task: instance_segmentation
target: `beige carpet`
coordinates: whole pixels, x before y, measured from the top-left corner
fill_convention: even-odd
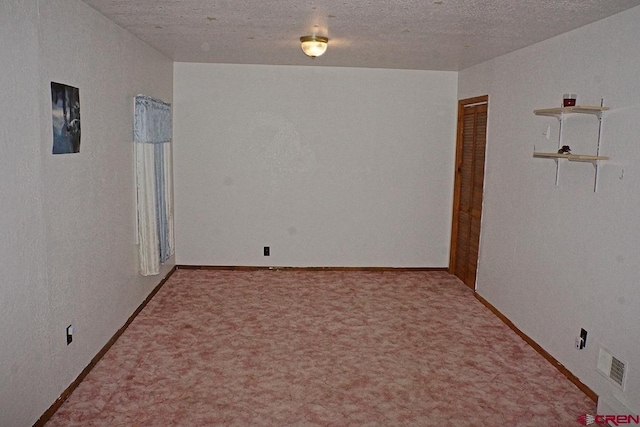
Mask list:
[[[170,279],[52,418],[47,426],[503,426],[579,426],[578,415],[595,412],[595,404],[479,302],[462,282],[443,272],[349,272],[289,270],[234,271],[177,270]]]

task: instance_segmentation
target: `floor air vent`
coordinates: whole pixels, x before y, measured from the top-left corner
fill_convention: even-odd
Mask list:
[[[606,377],[620,388],[624,390],[625,382],[626,379],[627,363],[619,358],[603,347],[600,347],[597,368],[600,373]]]

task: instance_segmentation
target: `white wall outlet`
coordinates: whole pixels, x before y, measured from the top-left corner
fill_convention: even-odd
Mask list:
[[[580,334],[579,336],[575,338],[575,345],[576,349],[581,350],[585,348],[587,343],[587,331],[583,328],[581,328]]]
[[[67,345],[69,345],[73,340],[73,335],[74,335],[76,330],[74,326],[73,325],[69,325],[66,329],[66,337]]]

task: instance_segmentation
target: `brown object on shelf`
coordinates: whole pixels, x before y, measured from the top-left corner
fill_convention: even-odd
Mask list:
[[[563,97],[563,106],[566,107],[571,107],[576,105],[577,94],[564,94]]]

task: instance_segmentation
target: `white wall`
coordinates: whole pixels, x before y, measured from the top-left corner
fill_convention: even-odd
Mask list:
[[[0,425],[14,426],[31,425],[53,400],[41,393],[42,379],[47,377],[53,370],[49,356],[48,313],[49,315],[48,290],[46,278],[46,243],[42,237],[44,230],[42,193],[40,187],[42,178],[38,96],[39,77],[38,70],[37,3],[14,0],[0,3],[0,70],[0,91],[2,98],[0,105],[0,143],[2,147],[0,158],[0,264],[2,268],[0,279],[0,371]]]
[[[640,168],[640,88],[638,71],[640,67],[640,7],[462,71],[459,75],[459,95],[461,99],[489,93],[490,103],[484,208],[477,291],[597,393],[606,398],[615,397],[636,413],[640,412],[640,289],[638,278],[638,263],[640,259]],[[594,167],[587,163],[561,164],[559,187],[555,187],[555,162],[531,157],[535,146],[538,151],[556,151],[557,139],[546,140],[543,135],[548,124],[557,133],[558,124],[555,119],[535,116],[532,110],[560,105],[562,93],[578,93],[578,104],[599,105],[601,96],[612,110],[605,119],[602,153],[611,157],[602,170],[597,194],[593,192]],[[577,153],[594,154],[598,121],[592,116],[568,118],[564,141]],[[630,364],[627,391],[622,393],[596,372],[596,361],[599,345],[603,345]],[[588,347],[582,351],[574,350],[574,340],[582,327],[588,331]]]
[[[138,274],[135,227],[135,202],[132,137],[133,95],[143,93],[172,101],[172,63],[81,2],[72,0],[21,1],[11,0],[0,5],[0,56],[0,85],[3,95],[0,118],[3,149],[0,168],[2,244],[0,248],[3,270],[0,286],[0,343],[0,425],[15,426],[32,425],[77,376],[169,270],[168,264],[158,277],[143,278]],[[52,155],[52,135],[50,85],[51,80],[80,88],[82,137],[79,154]],[[72,345],[66,346],[65,327],[73,323],[78,329]]]
[[[176,251],[178,264],[213,265],[447,267],[448,263],[456,112],[457,73],[361,69],[176,63],[174,67],[174,146],[176,202]],[[263,246],[271,246],[271,257],[263,257]]]

